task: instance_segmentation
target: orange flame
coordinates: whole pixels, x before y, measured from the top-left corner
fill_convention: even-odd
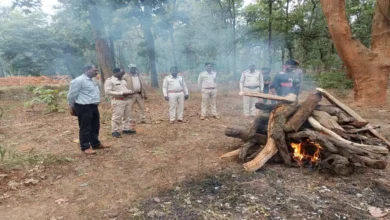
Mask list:
[[[314,154],[310,155],[305,148],[304,148],[302,143],[291,143],[291,147],[294,149],[293,157],[300,165],[303,160],[310,160],[311,164],[315,163],[320,160],[320,150],[324,149],[318,143],[310,141],[305,142],[312,145],[316,147],[316,150]]]

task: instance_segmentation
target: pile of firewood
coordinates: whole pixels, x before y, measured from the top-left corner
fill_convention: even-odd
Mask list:
[[[291,94],[285,97],[265,94],[244,92],[239,95],[277,100],[278,104],[269,104],[257,103],[255,107],[261,111],[248,128],[239,128],[231,127],[226,129],[225,134],[230,137],[241,138],[244,142],[239,149],[222,155],[221,158],[232,158],[237,157],[244,162],[245,171],[253,172],[261,168],[267,161],[282,162],[289,166],[315,166],[332,171],[337,174],[347,175],[352,173],[357,164],[376,169],[385,169],[387,164],[386,157],[389,151],[390,144],[376,129],[380,126],[372,126],[354,111],[331,95],[326,90],[318,88],[316,93],[311,94],[301,103],[297,103],[295,95]],[[322,96],[331,104],[320,104]]]

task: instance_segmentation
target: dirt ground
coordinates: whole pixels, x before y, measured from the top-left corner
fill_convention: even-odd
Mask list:
[[[232,125],[245,125],[251,122],[242,117],[242,104],[237,90],[220,89],[217,104],[221,119],[199,120],[200,102],[200,94],[196,91],[190,92],[190,98],[185,104],[185,115],[186,123],[168,125],[168,104],[163,99],[160,91],[153,91],[146,103],[148,124],[137,124],[137,134],[115,139],[111,138],[109,103],[104,102],[100,105],[101,119],[101,133],[100,138],[103,143],[112,147],[93,156],[85,156],[74,142],[78,137],[77,119],[66,113],[44,114],[41,107],[31,111],[22,105],[30,97],[24,88],[8,89],[3,87],[0,91],[0,105],[5,112],[0,120],[0,165],[0,219],[24,220],[29,219],[46,219],[50,220],[69,219],[252,219],[373,219],[367,209],[371,206],[382,208],[390,208],[390,181],[389,168],[382,170],[375,170],[359,167],[352,176],[342,177],[305,168],[287,168],[282,165],[268,164],[261,170],[253,174],[245,173],[240,163],[233,161],[221,161],[217,158],[224,153],[237,148],[241,141],[224,136],[225,128]],[[370,109],[353,105],[351,95],[347,93],[332,92],[338,97],[348,104],[374,125],[382,124],[381,132],[389,138],[390,130],[389,105],[379,109]]]

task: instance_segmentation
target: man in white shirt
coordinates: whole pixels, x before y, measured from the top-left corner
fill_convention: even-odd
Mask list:
[[[205,64],[206,68],[206,71],[204,71],[199,74],[198,81],[198,85],[201,89],[202,96],[201,111],[201,115],[200,119],[205,120],[207,112],[207,106],[210,105],[211,111],[212,114],[214,118],[219,119],[216,108],[216,102],[217,88],[216,79],[217,73],[213,71],[212,70],[212,65],[211,63],[207,63]]]
[[[169,102],[169,124],[173,124],[176,118],[176,111],[177,115],[178,122],[184,122],[183,118],[184,104],[184,100],[187,100],[189,97],[188,89],[184,80],[181,76],[178,76],[178,71],[177,67],[173,67],[169,70],[171,71],[171,75],[164,78],[163,85],[163,92],[165,100]]]
[[[244,71],[241,76],[240,83],[240,90],[241,92],[245,91],[250,92],[263,92],[264,84],[263,76],[261,72],[260,71],[255,69],[255,65],[253,64],[249,66],[249,70]],[[249,118],[251,116],[255,116],[256,114],[256,110],[255,105],[257,101],[258,103],[258,98],[246,96],[243,96],[243,105],[244,113],[245,117]]]

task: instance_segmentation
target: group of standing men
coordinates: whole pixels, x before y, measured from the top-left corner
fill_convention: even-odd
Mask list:
[[[145,123],[145,111],[144,102],[147,98],[145,82],[138,72],[137,66],[133,64],[129,64],[129,74],[119,68],[113,69],[113,76],[107,79],[104,85],[105,94],[111,97],[112,121],[111,119],[112,136],[118,138],[123,134],[136,134],[135,123],[131,116],[132,108],[136,102],[139,106],[141,117],[141,123]],[[68,96],[68,101],[72,115],[77,116],[79,128],[79,137],[81,150],[87,154],[92,154],[96,153],[95,149],[100,149],[109,147],[101,144],[98,137],[100,128],[100,119],[98,108],[100,101],[100,93],[99,86],[93,78],[97,76],[98,71],[96,67],[92,65],[84,66],[84,74],[78,77],[71,82]],[[243,71],[240,82],[240,91],[261,92],[268,93],[269,89],[274,94],[284,96],[290,93],[294,93],[299,94],[302,80],[302,72],[298,73],[293,72],[299,64],[296,60],[288,60],[284,66],[283,71],[275,75],[271,84],[270,69],[265,67],[261,69],[261,72],[255,69],[255,65],[251,65],[249,70]],[[185,80],[177,74],[179,72],[177,67],[170,68],[171,75],[165,77],[163,83],[163,89],[164,99],[169,102],[169,123],[172,124],[176,121],[183,122],[184,101],[189,98],[189,93]],[[219,119],[216,108],[217,85],[216,81],[217,73],[213,71],[212,63],[205,63],[206,70],[200,73],[198,79],[198,85],[201,90],[202,98],[200,119],[205,121],[207,113],[208,105],[210,105],[211,114],[213,118]],[[244,104],[244,113],[246,117],[255,116],[255,104],[259,99],[244,96],[243,100]]]

